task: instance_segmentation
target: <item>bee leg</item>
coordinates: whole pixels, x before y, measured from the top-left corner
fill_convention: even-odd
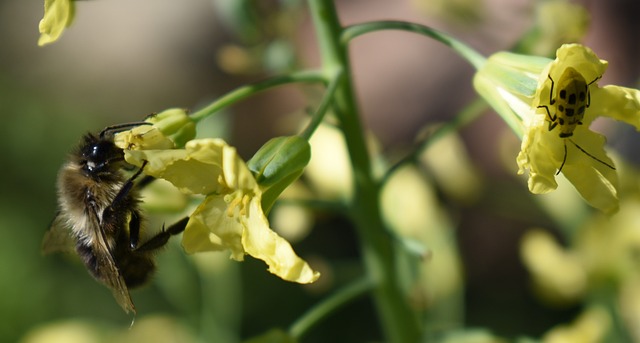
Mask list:
[[[160,248],[166,244],[171,236],[176,235],[182,232],[186,227],[189,217],[186,217],[175,223],[165,230],[163,226],[162,231],[151,238],[146,242],[136,249],[136,251],[151,251]]]
[[[137,246],[139,241],[140,225],[140,215],[138,211],[133,211],[132,213],[131,211],[131,216],[129,224],[129,240],[130,248],[135,250]]]
[[[135,180],[142,172],[145,166],[148,162],[144,160],[140,169],[125,182],[114,199],[111,204],[108,208],[115,208],[119,206],[127,196],[130,191],[134,185]]]
[[[152,182],[156,180],[156,178],[152,176],[146,175],[142,178],[142,179],[138,181],[136,186],[138,189],[142,189],[147,186]]]
[[[110,205],[103,210],[102,215],[102,226],[107,230],[112,227],[120,227],[113,222],[117,217],[113,214],[127,210],[130,205],[126,203],[130,201],[127,197],[133,186],[135,179],[142,173],[144,166],[148,163],[144,160],[142,167],[124,183]],[[132,211],[129,225],[130,245],[133,249],[138,244],[140,225],[140,214]]]

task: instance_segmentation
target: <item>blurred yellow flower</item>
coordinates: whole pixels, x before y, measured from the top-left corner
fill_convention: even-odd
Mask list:
[[[597,116],[607,116],[640,128],[640,91],[611,85],[600,88],[597,82],[606,69],[607,63],[601,60],[588,48],[578,44],[566,44],[557,49],[555,61],[540,57],[512,54],[503,52],[490,57],[485,65],[475,76],[474,83],[477,90],[496,110],[522,139],[521,151],[517,158],[520,174],[529,171],[529,188],[532,193],[541,194],[557,189],[556,175],[561,171],[590,205],[608,214],[618,210],[617,177],[613,163],[604,150],[605,138],[589,129],[590,125]]]
[[[382,190],[380,202],[382,214],[386,223],[401,240],[405,244],[405,248],[420,258],[414,260],[415,277],[410,277],[407,286],[411,291],[415,306],[422,306],[435,308],[461,296],[463,281],[462,263],[453,234],[454,228],[446,212],[438,202],[436,191],[416,166],[405,166],[395,171],[385,184]]]
[[[43,46],[47,44],[52,43],[58,40],[65,28],[69,26],[73,21],[75,9],[75,5],[73,0],[45,0],[44,7],[44,15],[39,24],[40,37],[38,41],[38,46]]]
[[[183,236],[183,246],[188,253],[210,251],[229,250],[233,259],[243,261],[245,253],[266,262],[271,272],[286,280],[301,283],[312,283],[320,276],[306,262],[297,256],[288,242],[270,229],[269,224],[261,205],[262,192],[253,175],[234,148],[219,139],[198,139],[187,142],[184,149],[125,150],[125,160],[133,165],[142,166],[143,161],[147,161],[144,172],[148,175],[167,180],[183,192],[190,194],[200,194],[205,196],[204,200],[191,215]],[[137,148],[147,146],[144,142],[130,142],[125,138],[138,139],[147,135],[129,135],[125,133],[122,140],[118,142],[119,146]]]
[[[562,248],[549,233],[539,229],[534,229],[527,232],[522,239],[521,257],[532,277],[536,290],[541,297],[550,302],[563,304],[576,302],[583,296],[587,288],[587,273],[577,254]]]
[[[598,307],[591,307],[583,312],[571,325],[561,325],[554,328],[544,335],[542,342],[547,343],[591,343],[602,342],[610,328],[612,319],[605,309]]]
[[[588,271],[590,275],[591,282],[616,286],[640,277],[640,263],[638,259],[638,251],[640,251],[640,200],[633,198],[625,198],[621,203],[620,211],[614,216],[595,215],[588,220],[585,225],[581,227],[575,241],[575,248]]]

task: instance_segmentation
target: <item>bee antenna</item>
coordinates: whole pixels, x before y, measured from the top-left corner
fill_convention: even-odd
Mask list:
[[[123,131],[125,131],[132,128],[143,125],[152,125],[154,124],[147,122],[141,121],[139,122],[133,122],[120,124],[109,126],[102,130],[99,135],[100,138],[104,138],[106,134],[114,134]]]

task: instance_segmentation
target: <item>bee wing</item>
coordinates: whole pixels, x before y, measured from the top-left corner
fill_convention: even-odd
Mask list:
[[[104,237],[104,234],[101,229],[99,235],[97,235],[98,241],[96,245],[98,248],[94,251],[96,255],[98,267],[104,269],[104,282],[111,290],[117,302],[127,313],[131,312],[135,313],[136,312],[130,296],[129,291],[119,270],[107,246],[107,243]]]
[[[102,276],[104,275],[103,281],[108,288],[112,291],[113,296],[126,313],[132,312],[136,314],[135,307],[130,296],[129,291],[123,278],[117,266],[111,253],[112,249],[109,248],[105,234],[99,222],[97,214],[92,209],[92,227],[98,231],[96,235],[96,241],[94,245],[94,254],[95,254],[98,267],[103,270]]]
[[[51,223],[49,230],[47,230],[44,236],[41,249],[43,254],[48,254],[56,252],[74,253],[76,240],[72,236],[68,225],[59,212]]]

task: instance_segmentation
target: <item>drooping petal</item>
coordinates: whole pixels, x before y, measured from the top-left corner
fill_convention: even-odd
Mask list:
[[[563,144],[560,138],[555,134],[551,134],[546,127],[546,122],[543,116],[536,115],[533,119],[529,129],[523,138],[520,152],[517,158],[519,169],[518,173],[523,174],[525,170],[529,170],[528,186],[530,191],[535,194],[543,194],[554,190],[558,187],[555,177],[556,171],[562,162],[564,154]]]
[[[606,154],[604,146],[606,140],[604,136],[588,130],[583,130],[585,131],[575,135],[572,139],[567,141],[567,161],[562,171],[567,178],[575,187],[584,199],[592,206],[608,214],[615,213],[618,209],[618,198],[617,194],[618,178],[613,162]],[[580,147],[583,151],[576,147],[576,144]]]
[[[224,196],[218,195],[213,195],[207,197],[198,207],[191,216],[183,235],[182,245],[187,253],[192,253],[210,251],[230,250],[232,258],[238,261],[244,260],[245,251],[242,245],[242,241],[243,227],[238,218],[229,215],[228,206]]]
[[[207,195],[213,193],[219,193],[226,188],[226,184],[221,184],[219,179],[223,172],[222,160],[223,148],[228,145],[220,139],[201,139],[189,141],[184,149],[158,150],[125,150],[125,158],[127,162],[138,166],[142,165],[143,161],[149,161],[144,171],[148,175],[168,180],[182,191],[187,193]]]
[[[37,44],[40,46],[55,42],[62,34],[65,28],[69,26],[72,22],[74,17],[75,7],[74,2],[70,0],[45,0],[44,9],[45,7],[43,19],[39,22],[39,31],[41,34]]]
[[[206,195],[220,190],[221,186],[217,180],[216,175],[221,174],[221,169],[219,165],[206,163],[190,158],[188,151],[181,149],[176,149],[172,150],[139,150],[125,151],[125,159],[130,163],[141,167],[143,161],[149,161],[144,170],[146,174],[154,177],[164,179],[174,184],[177,188],[186,193]]]
[[[598,115],[610,117],[634,126],[638,130],[640,130],[640,90],[611,85],[608,85],[601,88],[591,88],[591,105],[589,110]]]
[[[242,236],[242,243],[247,253],[256,258],[265,261],[269,267],[270,272],[277,275],[283,279],[300,283],[311,283],[318,279],[320,274],[312,269],[305,261],[298,257],[289,243],[283,238],[269,228],[268,222],[262,210],[259,197],[253,197],[250,202],[247,209],[247,216],[243,218],[246,228]]]
[[[235,148],[227,145],[222,147],[222,157],[223,179],[228,188],[253,192],[257,189],[258,185],[245,162],[239,156]]]

